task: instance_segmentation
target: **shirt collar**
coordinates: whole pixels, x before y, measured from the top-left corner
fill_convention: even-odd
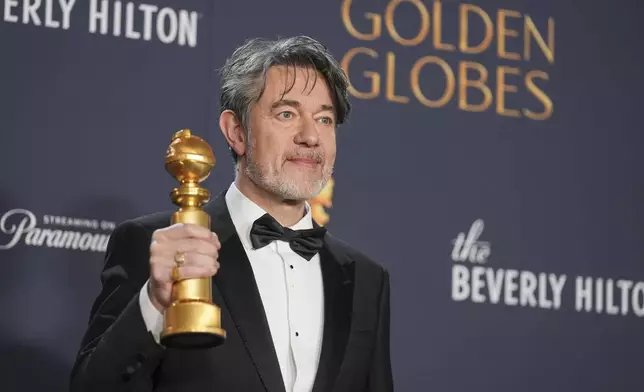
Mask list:
[[[246,250],[254,250],[250,239],[250,231],[255,220],[266,214],[266,211],[245,196],[236,186],[233,181],[226,193],[225,198],[229,213],[232,221],[235,227],[242,244]],[[313,228],[311,209],[309,203],[305,203],[306,213],[303,218],[293,225],[289,227],[294,230],[307,229]]]

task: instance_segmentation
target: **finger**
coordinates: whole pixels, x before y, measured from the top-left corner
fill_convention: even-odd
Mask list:
[[[214,242],[200,239],[188,238],[179,240],[159,242],[151,244],[151,252],[155,252],[152,254],[173,258],[178,252],[189,253],[196,253],[205,255],[216,256],[218,255],[218,248]]]
[[[221,250],[221,244],[218,237],[216,233],[213,232],[212,234],[215,245],[219,251],[220,248]]]
[[[186,223],[179,223],[157,230],[153,233],[153,241],[175,240],[192,237],[195,238],[200,238],[206,240],[212,239],[212,232],[207,228],[198,225]]]
[[[189,266],[185,265],[180,267],[177,267],[175,272],[173,274],[174,267],[168,270],[169,281],[172,282],[172,281],[195,278],[208,278],[214,276],[218,270],[218,266],[197,266],[191,265]]]
[[[218,265],[218,254],[212,255],[206,255],[199,253],[188,252],[183,254],[183,261],[180,265],[183,266],[206,266]],[[160,267],[163,268],[171,268],[180,264],[176,262],[174,255],[155,254],[151,256],[150,261],[152,268]]]
[[[218,256],[218,250],[214,242],[197,239],[184,239],[176,242],[176,247],[177,251],[187,253],[195,253],[204,255],[209,256]]]
[[[210,255],[206,255],[195,253],[186,253],[185,256],[184,262],[181,266],[189,266],[206,267],[213,266],[218,264],[218,260],[214,257]]]

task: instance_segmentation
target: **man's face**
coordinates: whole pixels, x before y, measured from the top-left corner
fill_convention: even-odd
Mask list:
[[[249,121],[250,129],[246,145],[245,158],[245,173],[256,186],[283,199],[301,201],[310,199],[319,193],[331,177],[336,154],[335,116],[330,91],[324,77],[311,68],[295,68],[295,79],[293,85],[294,67],[275,66],[269,69],[264,93],[261,98],[251,109]],[[290,91],[282,97],[283,92],[291,86]]]

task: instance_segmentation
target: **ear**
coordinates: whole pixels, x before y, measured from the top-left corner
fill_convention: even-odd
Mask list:
[[[219,121],[219,125],[224,137],[229,145],[239,156],[243,156],[245,152],[246,140],[246,135],[238,118],[234,112],[230,110],[226,110],[221,113]]]

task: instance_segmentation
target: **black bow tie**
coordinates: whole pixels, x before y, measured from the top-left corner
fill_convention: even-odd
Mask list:
[[[302,230],[294,230],[284,227],[269,214],[265,214],[253,223],[250,234],[251,242],[256,250],[261,248],[276,240],[282,240],[289,243],[292,250],[307,260],[309,260],[323,247],[323,239],[327,229],[322,227]]]

